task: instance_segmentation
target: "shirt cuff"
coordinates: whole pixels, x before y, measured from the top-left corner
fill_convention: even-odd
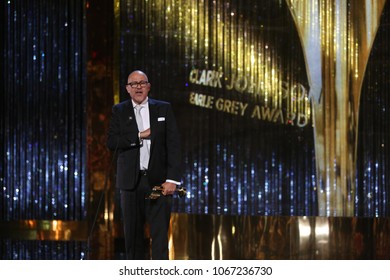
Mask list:
[[[175,184],[179,186],[180,184],[181,186],[181,182],[178,182],[174,180],[167,179],[166,182],[174,183]]]

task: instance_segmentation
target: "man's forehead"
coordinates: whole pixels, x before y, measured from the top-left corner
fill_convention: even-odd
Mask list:
[[[147,80],[147,78],[145,74],[136,72],[131,74],[130,74],[128,78],[128,81],[134,80],[138,80],[142,79],[143,80]]]

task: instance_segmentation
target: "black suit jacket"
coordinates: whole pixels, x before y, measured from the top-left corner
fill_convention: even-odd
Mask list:
[[[180,137],[175,118],[170,104],[166,102],[156,100],[148,98],[149,108],[151,136],[150,158],[148,169],[148,178],[151,186],[160,185],[168,179],[181,182],[181,158]],[[128,100],[113,106],[112,115],[108,132],[107,147],[113,151],[117,150],[117,168],[116,187],[125,190],[130,190],[134,189],[138,178],[140,162],[140,155],[139,157],[140,148],[137,125],[133,107],[131,100]]]

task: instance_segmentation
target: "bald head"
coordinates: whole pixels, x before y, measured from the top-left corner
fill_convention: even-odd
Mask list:
[[[129,94],[131,98],[135,103],[139,104],[143,103],[146,99],[150,90],[151,86],[148,80],[147,76],[144,72],[139,70],[135,70],[129,74],[127,82],[126,89]]]

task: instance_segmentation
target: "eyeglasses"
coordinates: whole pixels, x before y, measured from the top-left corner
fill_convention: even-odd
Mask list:
[[[142,88],[146,87],[149,83],[148,81],[141,81],[139,82],[131,82],[127,84],[126,85],[126,86],[130,86],[132,88],[137,88],[139,86]]]

